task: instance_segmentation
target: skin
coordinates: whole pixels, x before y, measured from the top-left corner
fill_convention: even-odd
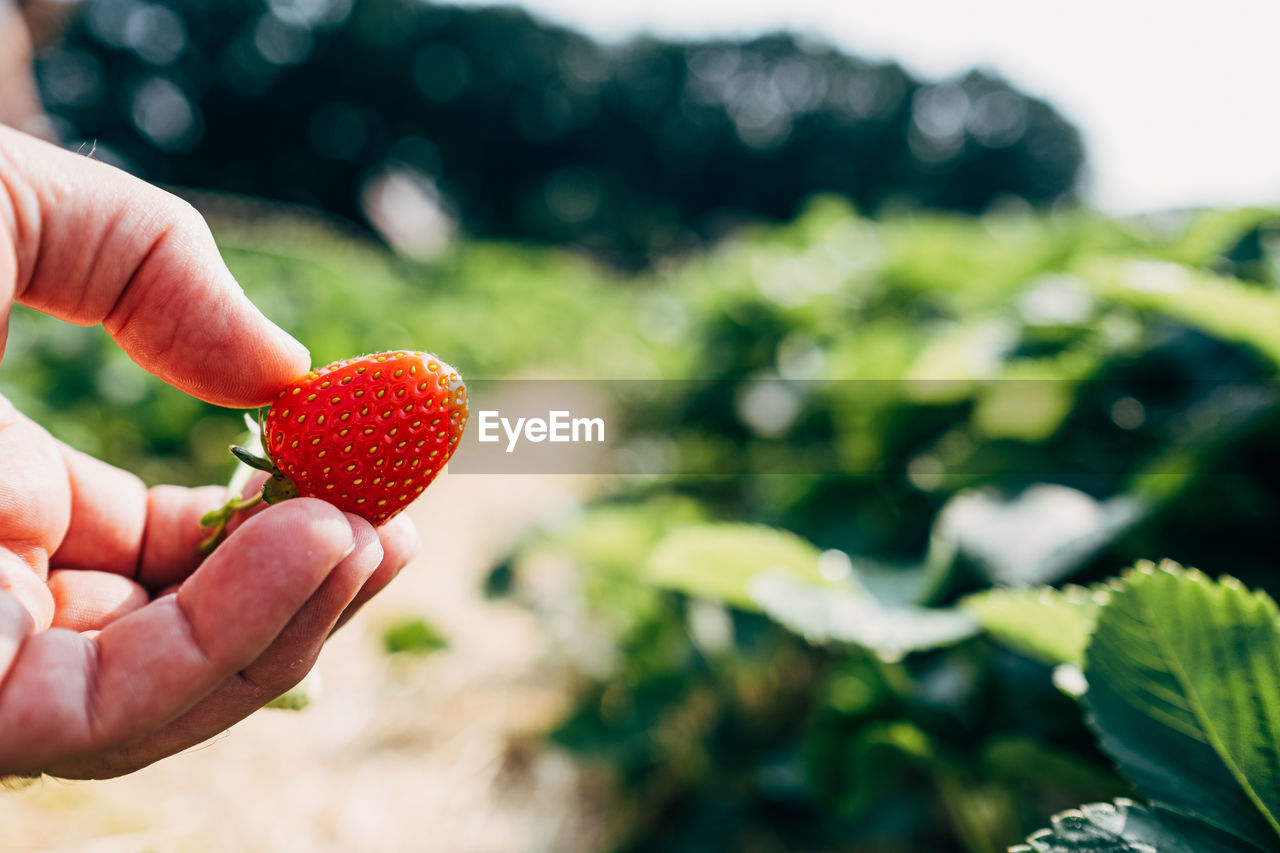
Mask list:
[[[201,742],[228,728],[302,680],[329,634],[394,577],[418,547],[417,533],[403,516],[378,529],[317,499],[297,499],[249,513],[207,559],[196,557],[200,516],[225,498],[222,488],[145,487],[138,478],[61,444],[0,397],[0,775],[44,772],[68,778],[103,778],[125,774]],[[310,365],[308,352],[254,308],[228,272],[201,217],[184,202],[112,168],[0,126],[0,354],[7,334],[9,307],[14,300],[78,325],[101,324],[140,366],[189,394],[219,405],[247,408],[263,405]]]
[[[0,0],[0,124],[5,124],[48,139],[53,139],[53,129],[40,104],[35,79],[32,72],[33,38],[22,10],[11,0]],[[28,11],[47,25],[44,30],[56,30],[60,17],[55,10],[44,8],[44,4],[30,3]]]

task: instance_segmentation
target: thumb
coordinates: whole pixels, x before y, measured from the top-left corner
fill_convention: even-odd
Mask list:
[[[189,204],[117,169],[0,127],[0,318],[7,314],[9,288],[20,303],[80,325],[101,324],[138,365],[185,392],[211,403],[244,408],[266,404],[283,387],[311,366],[306,349],[265,317],[244,294],[224,264],[205,222]],[[4,322],[0,319],[0,349],[4,341]]]

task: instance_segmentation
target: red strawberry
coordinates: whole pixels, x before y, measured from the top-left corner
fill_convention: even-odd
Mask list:
[[[429,353],[401,351],[355,357],[311,371],[282,391],[266,416],[262,439],[270,460],[259,459],[241,448],[231,448],[238,458],[250,465],[272,473],[260,497],[270,504],[297,495],[322,499],[380,526],[399,513],[433,481],[458,446],[469,415],[466,387],[454,369]],[[234,497],[224,507],[207,514],[201,523],[215,528],[201,548],[212,548],[231,514],[260,500],[256,497],[246,502]]]
[[[456,449],[468,418],[467,388],[455,370],[430,354],[402,351],[363,356],[336,362],[305,375],[283,391],[271,408],[264,426],[263,443],[279,471],[292,481],[301,496],[322,498],[379,526],[400,512],[430,484]]]

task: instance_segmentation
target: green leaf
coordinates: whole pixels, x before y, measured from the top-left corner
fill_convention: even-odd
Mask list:
[[[1081,798],[1123,796],[1130,788],[1104,762],[1091,753],[1086,753],[1074,748],[1052,745],[1037,737],[999,734],[991,737],[981,746],[980,771],[984,777],[997,780],[1004,784],[1023,787],[1028,793],[1050,791],[1056,796],[1072,792]]]
[[[975,405],[971,416],[974,428],[979,435],[992,440],[1006,438],[1033,443],[1044,442],[1057,431],[1074,406],[1077,392],[1075,383],[1064,377],[1057,377],[1051,380],[1040,376],[1018,377],[1015,364],[1006,369],[1000,380],[983,384],[975,399]],[[1028,368],[1043,370],[1044,366],[1033,362]]]
[[[382,640],[385,651],[389,654],[409,653],[416,655],[425,655],[447,648],[448,644],[446,637],[427,621],[421,618],[414,617],[401,620],[384,629]]]
[[[1097,612],[1104,594],[1101,590],[1069,585],[1060,590],[1050,587],[1012,589],[1008,588],[991,589],[971,595],[962,600],[961,607],[975,617],[982,628],[997,641],[1046,664],[1082,663],[1085,649],[1093,630]]]
[[[876,650],[884,660],[897,660],[909,652],[948,646],[972,636],[978,627],[972,615],[957,609],[934,609],[911,606],[886,607],[870,595],[859,590],[818,587],[781,574],[762,574],[751,583],[752,595],[768,616],[814,643],[844,642]]]
[[[961,552],[974,562],[992,582],[1017,586],[1044,584],[1063,579],[1146,516],[1147,504],[1134,496],[1120,495],[1101,502],[1080,491],[1059,484],[1036,483],[1014,495],[1005,495],[990,489],[961,492],[952,497],[939,513],[935,526],[939,534],[956,540]]]
[[[1119,304],[1155,311],[1222,339],[1251,346],[1280,366],[1280,340],[1274,332],[1280,325],[1280,302],[1273,291],[1252,286],[1231,278],[1215,275],[1164,261],[1136,260],[1124,262],[1094,260],[1082,265],[1080,276],[1090,281],[1099,294]]]
[[[1275,602],[1263,592],[1251,592],[1229,576],[1216,583],[1200,572],[1167,561],[1160,566],[1141,564],[1114,583],[1086,654],[1085,674],[1089,687],[1084,700],[1100,745],[1151,803],[1232,834],[1237,850],[1274,850],[1280,847],[1280,692],[1280,629]]]
[[[1190,844],[1162,822],[1152,810],[1126,800],[1118,800],[1113,803],[1090,804],[1058,814],[1051,819],[1051,828],[1038,831],[1029,837],[1026,844],[1010,847],[1011,853],[1145,853],[1227,853],[1227,849]]]
[[[1182,232],[1165,247],[1151,247],[1157,253],[1169,261],[1207,267],[1251,230],[1276,219],[1276,213],[1262,208],[1244,208],[1238,209],[1198,211]]]
[[[547,537],[547,545],[556,550],[566,550],[580,563],[593,573],[604,572],[634,577],[637,567],[662,539],[674,529],[705,522],[705,511],[691,499],[667,495],[661,495],[645,502],[597,506],[562,528],[551,531]]]
[[[723,523],[701,525],[677,530],[662,540],[651,554],[646,569],[646,577],[655,584],[689,594],[723,601],[737,607],[755,610],[759,607],[749,590],[751,579],[764,572],[779,573],[818,585],[827,584],[819,570],[819,550],[806,541],[787,531],[756,525]]]
[[[760,611],[814,643],[843,642],[874,649],[887,659],[899,658],[908,652],[948,645],[973,635],[978,628],[973,618],[962,610],[883,605],[860,585],[856,564],[839,552],[820,553],[813,545],[787,531],[746,524],[707,524],[674,531],[658,545],[647,564],[647,576],[655,584],[696,596],[718,600],[743,609]]]

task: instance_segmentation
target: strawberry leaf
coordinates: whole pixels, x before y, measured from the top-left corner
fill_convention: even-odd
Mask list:
[[[1025,586],[1052,583],[1068,576],[1143,518],[1148,508],[1145,502],[1124,494],[1102,502],[1078,490],[1055,484],[1039,483],[1011,496],[989,490],[960,492],[950,499],[939,515],[935,526],[940,534],[955,540],[960,550],[991,582],[1013,586]]]
[[[1280,846],[1280,633],[1276,603],[1263,592],[1251,592],[1231,577],[1214,582],[1202,573],[1167,562],[1159,567],[1142,563],[1113,585],[1086,654],[1085,673],[1089,688],[1084,700],[1101,746],[1152,804],[1232,836],[1235,850],[1273,850]]]
[[[1232,847],[1222,846],[1218,840],[1189,838],[1166,822],[1153,810],[1126,800],[1118,800],[1114,803],[1099,803],[1087,805],[1058,814],[1051,819],[1051,828],[1038,831],[1028,838],[1026,844],[1009,848],[1011,853],[1125,853],[1230,853]]]
[[[719,600],[737,607],[754,610],[759,608],[750,591],[751,579],[764,572],[781,573],[816,584],[826,583],[819,569],[820,552],[811,544],[788,531],[748,524],[720,523],[698,525],[680,529],[666,536],[651,554],[645,572],[648,580],[660,586],[692,595]]]
[[[721,523],[685,527],[666,536],[650,556],[646,573],[649,580],[660,586],[720,601],[742,609],[759,611],[814,643],[850,643],[873,649],[886,659],[897,659],[909,652],[949,645],[973,635],[978,628],[972,616],[957,609],[933,609],[904,604],[885,605],[863,586],[859,565],[837,550],[821,553],[813,545],[786,531],[761,526]],[[911,586],[920,586],[914,574]]]
[[[973,615],[984,630],[1000,643],[1046,664],[1082,664],[1085,649],[1093,629],[1103,591],[1071,585],[1060,590],[1050,587],[1027,589],[996,588],[973,594],[962,600],[961,607]]]
[[[814,586],[781,574],[767,573],[756,578],[751,585],[752,594],[767,615],[813,643],[850,643],[874,650],[885,660],[896,660],[911,652],[949,646],[973,635],[979,628],[971,615],[956,608],[927,608],[915,606],[885,606],[869,594],[858,589],[837,589]]]

